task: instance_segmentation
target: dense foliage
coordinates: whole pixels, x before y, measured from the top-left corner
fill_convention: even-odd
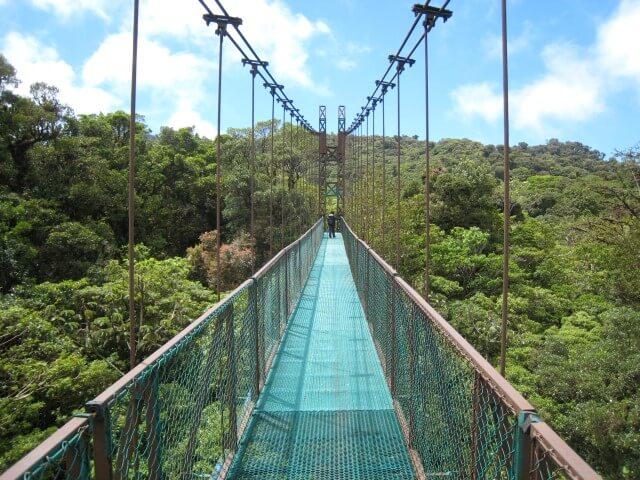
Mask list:
[[[128,368],[127,215],[127,183],[129,116],[123,113],[78,116],[58,101],[55,88],[34,84],[29,98],[13,94],[17,74],[0,55],[0,471],[28,451]],[[507,377],[529,398],[559,433],[607,478],[640,478],[640,186],[639,151],[631,150],[611,159],[581,144],[552,140],[541,146],[517,145],[512,152],[512,248],[509,341]],[[140,357],[147,355],[199,314],[215,297],[210,287],[215,284],[215,144],[189,130],[164,128],[154,136],[139,118],[137,126],[138,156],[136,185],[138,261],[136,300],[140,322]],[[432,144],[432,251],[431,266],[432,304],[493,363],[499,351],[502,215],[502,147],[451,139]],[[222,138],[222,287],[228,289],[311,222],[315,203],[313,140],[297,131],[294,152],[284,148],[282,127],[275,130],[275,163],[270,163],[270,121],[257,124],[255,243],[246,233],[249,222],[249,129],[231,129]],[[424,141],[402,137],[401,273],[421,289],[424,260]],[[387,199],[381,196],[382,139],[376,137],[376,181],[349,172],[358,187],[350,192],[349,207],[374,212],[356,225],[378,251],[393,262],[395,204],[395,141],[385,140]],[[286,126],[287,140],[294,129]]]
[[[70,414],[128,370],[129,329],[126,250],[129,116],[123,112],[78,116],[58,101],[56,89],[44,84],[32,85],[30,98],[15,94],[12,88],[18,81],[15,71],[0,54],[0,472],[23,455],[69,418]],[[137,124],[138,156],[136,182],[136,301],[139,324],[139,358],[144,358],[199,315],[215,300],[215,223],[215,143],[194,133],[190,127],[178,130],[164,128],[154,136],[139,117]],[[250,129],[235,129],[222,136],[222,209],[221,288],[230,290],[269,255],[270,241],[274,251],[289,242],[312,223],[311,211],[315,210],[317,189],[309,183],[310,138],[294,126],[286,125],[287,147],[284,151],[282,128],[275,131],[275,161],[270,163],[270,121],[257,124],[255,243],[248,237],[250,172],[248,168]],[[293,151],[288,146],[292,133],[295,139]],[[280,229],[281,219],[290,227]],[[269,210],[274,221],[270,227]]]
[[[607,479],[640,479],[640,153],[637,147],[606,161],[603,155],[579,143],[550,140],[546,145],[532,146],[522,143],[511,149],[512,180],[509,339],[506,374],[509,380],[538,408],[544,418]],[[431,303],[484,355],[496,365],[500,349],[502,249],[502,147],[463,140],[446,139],[431,145]],[[355,182],[349,212],[360,233],[386,258],[394,264],[396,211],[395,140],[385,139],[387,199],[382,200],[382,138],[375,137],[376,191],[372,193],[372,168],[349,172]],[[399,270],[420,291],[423,287],[425,252],[424,177],[424,142],[405,136],[402,140],[403,164],[401,170],[401,252]],[[356,212],[374,212],[358,222]],[[386,220],[382,229],[383,207]]]

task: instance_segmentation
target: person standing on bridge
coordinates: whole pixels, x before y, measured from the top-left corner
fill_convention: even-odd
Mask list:
[[[335,238],[335,232],[336,218],[333,211],[328,216],[327,220],[329,232],[329,238]]]

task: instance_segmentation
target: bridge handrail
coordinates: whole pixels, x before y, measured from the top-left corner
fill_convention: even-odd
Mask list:
[[[0,476],[1,480],[34,478],[42,478],[52,469],[56,468],[56,463],[67,457],[70,453],[74,453],[74,448],[78,446],[78,451],[86,449],[88,438],[91,432],[90,420],[86,417],[73,417],[40,444],[12,466]],[[72,459],[72,469],[81,469],[83,460],[88,458],[87,454],[84,452],[77,455],[79,462],[77,466]]]
[[[247,287],[258,279],[263,277],[267,271],[273,267],[287,252],[299,244],[299,242],[311,233],[322,220],[319,220],[296,240],[282,249],[253,275],[244,281],[222,299],[207,310],[200,316],[153,353],[128,372],[89,403],[99,405],[104,404],[114,397],[115,393],[120,391],[155,363],[168,352],[182,342],[185,342],[190,334],[196,330],[201,324],[209,319],[211,315],[225,305],[230,303],[238,294],[244,291]]]
[[[344,222],[347,229],[370,254],[383,269],[389,275],[394,279],[400,289],[410,297],[417,305],[435,324],[449,340],[456,349],[469,360],[479,374],[493,385],[507,402],[514,412],[521,410],[534,410],[533,406],[503,377],[499,374],[491,364],[458,332],[417,292],[371,247],[364,241],[356,236],[348,224]]]
[[[394,286],[409,299],[423,314],[425,319],[438,329],[446,340],[471,366],[477,375],[471,395],[477,395],[476,388],[487,388],[511,411],[511,421],[513,432],[513,444],[509,446],[511,453],[509,479],[537,479],[568,478],[574,480],[595,480],[601,478],[552,428],[538,417],[535,408],[458,332],[370,246],[356,235],[346,221],[342,218],[344,228],[347,251],[358,289],[366,291],[364,295],[360,292],[363,305],[367,313],[366,286],[360,284],[369,282],[370,268],[369,258],[373,259]],[[395,398],[395,380],[387,375],[394,400],[409,446],[414,447],[416,433],[411,431],[411,422],[406,420],[410,416]],[[359,280],[363,272],[358,272],[356,264],[361,261],[358,253],[348,244],[350,235],[367,257],[367,268],[364,282]],[[481,468],[473,464],[471,478],[481,478],[476,470]],[[478,378],[483,380],[484,386],[476,387]],[[381,361],[385,366],[384,354],[379,350]],[[478,413],[474,410],[471,414],[475,417]],[[478,454],[473,453],[472,458],[477,458]],[[375,342],[376,331],[372,330]],[[474,409],[478,408],[474,399]],[[499,448],[504,451],[504,444]],[[423,467],[418,464],[418,470]]]
[[[224,315],[242,307],[241,317],[252,321],[249,342],[254,357],[250,366],[255,371],[244,377],[251,384],[238,387],[239,380],[236,365],[233,372],[226,372],[225,396],[228,383],[233,383],[233,394],[230,400],[234,405],[244,403],[238,416],[242,419],[239,425],[229,419],[221,433],[227,444],[222,451],[224,462],[222,470],[230,463],[240,436],[255,403],[256,393],[262,386],[268,372],[273,354],[266,351],[265,338],[265,323],[269,315],[283,317],[285,322],[295,305],[319,247],[323,230],[323,220],[320,219],[300,237],[279,252],[254,274],[118,380],[85,405],[88,413],[75,416],[1,475],[0,480],[22,480],[58,478],[75,479],[112,479],[114,472],[117,478],[128,478],[129,469],[135,467],[124,464],[129,456],[136,455],[143,449],[145,458],[135,468],[147,468],[147,478],[161,478],[163,460],[159,460],[161,449],[159,445],[160,430],[171,426],[160,425],[167,419],[161,419],[160,408],[151,404],[150,395],[160,396],[158,371],[169,363],[173,357],[185,353],[200,331],[215,320],[216,328],[213,334],[222,334]],[[229,339],[233,345],[240,337],[238,326],[226,331],[224,352],[216,357],[221,360],[224,355],[240,355],[226,349]],[[195,387],[200,391],[206,389],[208,397],[221,395],[214,388],[215,379],[210,376]],[[283,330],[282,322],[274,326],[276,339],[268,349],[274,353]],[[257,298],[259,292],[271,293],[273,303],[267,306]],[[225,411],[231,417],[226,404],[219,408],[223,424]],[[180,478],[191,478],[191,472],[180,468]],[[235,390],[249,388],[246,399]],[[130,442],[125,445],[117,445],[118,459],[114,453],[114,445],[118,442]],[[275,277],[282,273],[290,280],[286,283]],[[190,429],[194,437],[198,430],[199,424]],[[214,349],[210,344],[207,356],[211,356]],[[138,426],[147,422],[146,432]],[[109,411],[119,402],[117,412]],[[178,452],[182,452],[183,445],[177,445]],[[272,313],[277,300],[277,313]],[[114,428],[119,429],[119,435],[115,435]],[[199,400],[190,398],[191,404]]]

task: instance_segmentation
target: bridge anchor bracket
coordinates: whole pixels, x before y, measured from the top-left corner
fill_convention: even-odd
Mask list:
[[[515,480],[529,480],[532,464],[532,453],[533,443],[529,433],[530,428],[532,424],[537,423],[541,421],[536,411],[530,410],[519,411],[517,427],[514,440],[514,461],[512,467],[513,471],[510,477]]]
[[[203,19],[208,27],[212,23],[217,24],[216,35],[226,35],[227,25],[231,25],[235,27],[242,25],[242,19],[238,17],[233,17],[226,15],[218,15],[210,13],[203,15]]]

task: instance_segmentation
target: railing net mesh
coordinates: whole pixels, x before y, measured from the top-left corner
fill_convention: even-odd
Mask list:
[[[74,479],[169,479],[217,478],[226,476],[282,339],[290,314],[296,307],[322,241],[323,226],[320,220],[310,231],[282,252],[279,258],[193,324],[189,332],[153,356],[88,405],[88,418],[74,418],[31,453],[5,478],[49,480]],[[528,435],[528,470],[517,469],[522,459],[522,431],[517,412],[483,370],[478,368],[419,303],[393,271],[344,225],[342,232],[352,274],[404,438],[398,445],[408,445],[417,478],[538,480],[600,478],[580,460],[563,461],[557,450],[571,450],[547,427]],[[328,430],[321,443],[329,446],[337,434],[343,446],[350,445],[341,426],[339,431]],[[348,448],[338,455],[345,456],[361,470],[361,459]],[[357,428],[360,435],[364,426],[372,419],[363,418]],[[396,452],[380,453],[388,461]],[[576,464],[586,475],[576,473]]]
[[[276,262],[237,289],[169,349],[139,368],[139,372],[104,401],[89,402],[88,408],[94,415],[71,435],[56,444],[34,464],[22,472],[18,478],[50,480],[107,478],[96,473],[94,447],[105,445],[106,455],[101,455],[111,466],[112,473],[108,478],[123,479],[171,479],[216,478],[227,468],[256,401],[290,314],[297,303],[303,286],[311,269],[322,238],[323,226],[320,220],[300,239],[288,247]]]
[[[392,396],[408,442],[416,460],[416,471],[427,478],[476,479],[516,479],[514,463],[517,452],[518,413],[500,394],[446,335],[400,286],[395,273],[384,268],[362,241],[345,225],[342,231],[354,279]],[[530,479],[543,480],[571,478],[564,466],[558,465],[543,447],[533,439]]]
[[[320,479],[343,480],[411,480],[415,478],[405,441],[357,293],[340,233],[334,238],[325,236],[297,307],[290,319],[272,368],[227,478],[238,480],[299,480]]]
[[[304,282],[310,271],[321,240],[322,224],[318,223],[308,234],[288,249],[285,254],[262,275],[236,292],[214,311],[204,323],[165,355],[111,402],[108,411],[114,468],[119,478],[189,478],[215,475],[224,469],[229,457],[235,450],[255,403],[268,366],[277,348],[289,315],[297,303]]]

